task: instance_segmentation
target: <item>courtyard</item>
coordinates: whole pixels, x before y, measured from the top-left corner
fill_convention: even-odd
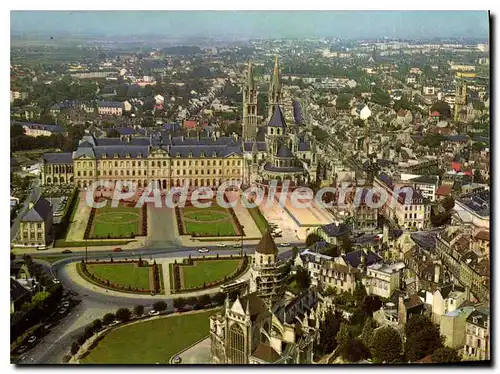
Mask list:
[[[92,222],[89,234],[89,238],[94,239],[127,238],[146,235],[143,231],[143,222],[145,209],[127,205],[121,201],[117,208],[112,208],[109,202],[105,207],[95,209],[95,215]]]
[[[218,310],[212,310],[181,315],[170,316],[163,318],[150,320],[124,326],[113,331],[106,335],[85,357],[79,361],[83,364],[168,364],[172,356],[178,353],[185,348],[207,336],[209,332],[209,316],[215,314]]]
[[[111,264],[88,264],[87,267],[88,271],[93,274],[102,279],[109,280],[110,283],[125,286],[130,286],[135,288],[146,289],[150,289],[149,278],[150,267],[148,266],[139,267],[136,263],[115,263]]]
[[[179,208],[179,217],[181,221],[182,229],[184,234],[195,236],[204,236],[208,237],[215,236],[234,236],[241,235],[241,231],[238,227],[235,216],[234,218],[228,209],[221,207],[216,204],[212,204],[209,208],[200,208],[193,206],[187,206],[183,208]]]

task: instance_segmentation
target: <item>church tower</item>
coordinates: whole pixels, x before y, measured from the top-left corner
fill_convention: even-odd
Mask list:
[[[269,231],[266,231],[256,249],[251,266],[250,275],[250,292],[255,292],[270,306],[274,304],[282,298],[284,293],[285,264],[277,259],[278,249]]]
[[[256,88],[254,76],[252,66],[250,61],[248,65],[247,79],[244,86],[243,93],[243,116],[242,133],[244,141],[254,141],[256,137],[257,133],[257,97],[258,93]]]
[[[270,85],[268,99],[268,117],[266,118],[271,118],[274,111],[275,105],[280,105],[282,99],[280,74],[279,69],[278,58],[276,55],[275,60],[273,74]]]
[[[466,107],[467,103],[467,86],[465,81],[463,80],[459,80],[457,77],[456,90],[455,100],[454,111],[454,121],[458,121],[459,119],[460,112]]]

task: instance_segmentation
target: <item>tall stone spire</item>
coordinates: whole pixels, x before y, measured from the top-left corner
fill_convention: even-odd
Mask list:
[[[278,56],[275,56],[275,60],[273,72],[273,76],[272,76],[269,90],[268,109],[268,118],[270,118],[273,112],[275,105],[281,105],[281,80],[280,73],[279,69]]]
[[[256,89],[255,80],[252,65],[249,61],[246,80],[244,85],[243,94],[243,121],[242,125],[243,133],[243,141],[251,141],[255,140],[257,132],[257,106],[258,102],[257,97],[258,93]]]

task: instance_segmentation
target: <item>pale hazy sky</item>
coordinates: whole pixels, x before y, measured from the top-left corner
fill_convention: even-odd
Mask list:
[[[198,36],[219,37],[226,35],[233,37],[319,37],[366,38],[376,37],[405,38],[413,39],[435,37],[464,37],[487,38],[489,33],[489,19],[487,11],[191,11],[29,11],[11,11],[11,33],[31,35],[53,33],[68,33],[81,34],[92,33],[122,36],[134,35],[155,34],[171,37],[194,37]]]

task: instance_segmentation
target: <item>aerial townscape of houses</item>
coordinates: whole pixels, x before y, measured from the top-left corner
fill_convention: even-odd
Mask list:
[[[274,209],[256,208],[266,226],[253,237],[248,236],[249,269],[235,296],[223,298],[218,312],[207,319],[210,363],[229,364],[391,362],[372,353],[362,358],[348,359],[339,338],[333,350],[326,336],[344,327],[327,327],[335,317],[349,328],[352,339],[360,336],[368,316],[374,338],[390,327],[405,342],[410,341],[409,321],[425,318],[443,339],[437,349],[450,348],[465,361],[490,359],[490,267],[490,103],[489,54],[488,45],[442,41],[403,42],[395,41],[357,42],[347,47],[338,40],[301,41],[287,39],[229,43],[222,46],[151,48],[140,53],[102,53],[99,59],[71,60],[50,72],[15,59],[11,63],[11,247],[15,253],[36,253],[48,249],[72,250],[100,245],[86,236],[71,242],[72,225],[82,219],[71,215],[75,203],[95,181],[132,183],[141,190],[151,187],[164,193],[175,187],[208,187],[214,190],[228,180],[242,186],[258,185],[268,193],[273,182],[281,189],[286,183],[292,191],[305,186],[316,192],[325,187],[338,189],[322,199],[334,204],[301,210],[289,205]],[[11,263],[11,312],[20,311],[24,302],[40,291],[40,284],[20,261]],[[416,356],[406,356],[406,342],[400,353],[411,362],[436,362],[435,348],[422,348]],[[248,233],[254,225],[255,213],[232,212]],[[388,201],[382,204],[365,203],[374,189],[387,193]],[[143,243],[160,241],[149,220]],[[345,197],[346,205],[338,205],[341,185],[353,188]],[[172,231],[184,240],[174,213]],[[281,247],[296,247],[284,258]],[[406,187],[412,191],[411,199],[401,192]]]

